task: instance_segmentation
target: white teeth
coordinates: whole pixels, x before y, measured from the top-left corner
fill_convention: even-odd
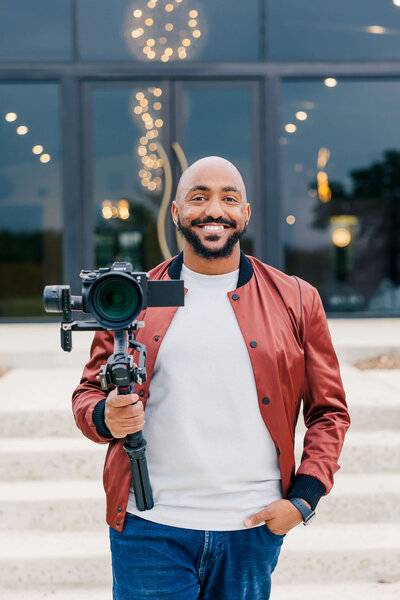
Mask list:
[[[205,225],[204,228],[205,230],[212,231],[221,231],[225,228],[223,226],[209,225]]]

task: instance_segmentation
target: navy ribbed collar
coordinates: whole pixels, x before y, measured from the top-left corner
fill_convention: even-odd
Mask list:
[[[237,288],[239,288],[246,284],[251,278],[253,274],[253,267],[251,262],[241,250],[240,255],[239,275],[238,277]],[[180,279],[181,270],[183,262],[183,252],[181,252],[171,263],[168,269],[168,274],[171,279]]]

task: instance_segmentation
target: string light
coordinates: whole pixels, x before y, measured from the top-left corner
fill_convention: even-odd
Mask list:
[[[5,120],[8,122],[14,122],[18,117],[16,113],[12,112],[5,114]]]
[[[191,44],[190,57],[200,47],[196,40],[202,37],[204,30],[202,33],[203,22],[199,15],[199,11],[181,6],[182,0],[170,1],[166,0],[161,8],[159,1],[149,0],[144,7],[133,9],[131,22],[127,24],[126,36],[130,41],[130,46],[142,59],[159,60],[164,63],[173,60],[189,58],[188,49]],[[144,39],[144,31],[148,32],[151,27],[154,38],[154,43]],[[164,51],[164,46],[173,49],[172,54]],[[190,38],[189,43],[182,44],[182,40]],[[182,45],[187,51],[181,50]],[[136,42],[133,46],[132,39]],[[151,52],[146,48],[152,48]]]
[[[42,154],[39,159],[42,163],[46,163],[50,162],[51,158],[52,157],[48,154]]]
[[[336,79],[334,78],[326,78],[324,81],[325,86],[332,88],[332,87],[336,87],[337,83],[338,83]]]
[[[37,155],[42,153],[43,151],[43,146],[39,145],[35,145],[32,149],[33,154]]]
[[[20,125],[16,130],[17,134],[22,136],[27,134],[29,130],[27,126]]]

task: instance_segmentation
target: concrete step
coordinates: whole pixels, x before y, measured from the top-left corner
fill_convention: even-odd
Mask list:
[[[99,586],[106,585],[111,587],[111,565],[109,548],[108,531],[105,524],[102,529],[97,532],[90,531],[68,532],[34,531],[16,532],[12,530],[0,532],[0,579],[2,586],[19,589],[38,585],[53,585],[62,586],[66,585]]]
[[[286,600],[291,597],[300,600],[335,600],[339,599],[344,600],[398,600],[400,593],[400,582],[390,584],[370,583],[353,583],[334,585],[281,585],[277,584],[272,586],[271,600]],[[6,600],[68,600],[74,598],[81,600],[110,600],[111,592],[108,586],[88,588],[87,587],[65,586],[61,589],[56,586],[43,586],[37,589],[17,590],[0,588],[0,596]]]
[[[0,489],[0,530],[8,529],[12,523],[14,529],[20,531],[27,530],[78,531],[84,528],[90,530],[99,530],[105,523],[105,495],[100,477],[98,480],[20,481],[2,482]],[[322,498],[318,506],[318,524],[374,522],[400,521],[400,473],[383,474],[379,473],[364,475],[338,473],[332,492],[326,498]]]
[[[84,364],[89,360],[91,343],[95,332],[73,332],[72,337],[73,348],[72,352],[65,352],[61,349],[60,340],[60,323],[52,323],[6,324],[2,323],[0,327],[1,332],[0,339],[0,364],[5,367],[24,368],[28,366],[32,368],[60,368],[73,367],[82,369]]]
[[[107,445],[93,443],[82,435],[78,437],[18,438],[0,438],[0,480],[7,481],[43,479],[100,479]],[[355,432],[350,430],[339,461],[344,473],[400,472],[400,431],[369,431]],[[302,438],[298,436],[296,444],[296,457],[299,464],[302,451]]]
[[[0,439],[0,481],[43,480],[88,479],[101,480],[104,461],[107,445],[96,444],[82,435],[78,437],[28,438],[10,438]]]
[[[73,391],[80,381],[82,369],[72,368],[55,368],[50,370],[44,369],[22,368],[9,371],[0,379],[0,437],[25,436],[30,437],[79,435],[71,410],[71,398]]]
[[[50,370],[38,368],[23,368],[11,370],[0,379],[0,437],[22,437],[79,436],[73,417],[71,407],[71,395],[81,378],[83,363],[81,368],[54,368]],[[360,371],[350,365],[343,364],[341,369],[352,421],[351,431],[359,430],[400,429],[400,371]],[[300,423],[299,430],[305,429]],[[27,394],[25,386],[30,387]]]
[[[289,580],[302,584],[332,582],[336,584],[348,582],[375,582],[380,579],[398,581],[400,574],[400,546],[399,523],[365,524],[346,524],[339,527],[336,523],[324,526],[297,527],[286,536],[278,566],[274,575],[274,584],[287,584]],[[111,585],[111,575],[108,533],[105,527],[103,531],[60,532],[38,531],[21,532],[7,531],[0,532],[0,580],[4,587],[19,588],[50,584],[96,586]]]
[[[94,334],[90,332],[73,332],[73,351],[69,353],[62,352],[60,345],[60,323],[46,323],[10,324],[0,323],[0,362],[3,366],[20,367],[27,365],[34,367],[60,367],[73,366],[80,367],[88,360],[90,345]],[[340,361],[352,363],[362,359],[377,356],[381,354],[400,354],[400,319],[391,318],[383,319],[353,319],[328,319],[328,323],[335,349]]]
[[[98,531],[104,527],[106,510],[105,495],[100,478],[96,481],[86,480],[48,481],[26,481],[2,482],[0,489],[0,530],[9,529],[11,525],[18,531],[34,530],[67,531],[78,531],[83,529]]]
[[[270,600],[287,600],[292,598],[295,600],[357,600],[398,600],[400,597],[400,581],[394,582],[386,580],[389,583],[367,582],[350,582],[339,584],[332,582],[328,584],[291,584],[272,584],[272,588]]]
[[[340,361],[351,363],[367,358],[375,357],[384,354],[400,354],[400,318],[387,318],[372,319],[368,318],[356,319],[348,318],[350,319],[328,319],[328,323],[331,334],[334,347]]]
[[[284,584],[293,581],[300,583],[318,582],[373,581],[384,579],[398,581],[400,577],[400,522],[378,523],[338,524],[319,525],[315,522],[308,527],[298,526],[286,536],[277,568],[274,574],[274,582]]]
[[[384,523],[389,521],[400,522],[400,473],[346,473],[339,471],[336,475],[333,489],[328,496],[322,498],[317,508],[318,523],[324,524],[335,523]]]
[[[376,582],[347,582],[349,583],[323,585],[319,584],[273,584],[270,600],[287,600],[291,598],[298,600],[339,600],[387,600],[397,600],[400,596],[400,582],[395,582],[383,584]],[[0,588],[0,597],[6,600],[69,600],[73,599],[80,600],[111,600],[111,589],[106,584],[102,587],[64,586],[60,589],[56,585],[50,586],[46,585],[35,588],[15,590],[8,588]]]
[[[27,589],[22,588],[16,589],[12,588],[0,587],[0,597],[4,600],[95,600],[111,600],[112,593],[110,584],[106,584],[101,587],[94,585],[94,587],[69,585],[65,584],[59,586],[56,583],[52,585],[40,585]]]

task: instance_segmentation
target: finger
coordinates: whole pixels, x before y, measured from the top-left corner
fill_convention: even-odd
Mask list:
[[[107,398],[106,402],[107,404],[115,407],[119,407],[131,405],[137,403],[139,399],[138,395],[136,394],[118,395],[120,394],[112,395],[110,394]]]
[[[255,513],[245,519],[244,524],[247,528],[255,526],[265,522],[267,519],[271,517],[269,508],[267,507],[257,513]]]
[[[132,414],[131,407],[114,408],[106,408],[105,412],[105,416],[108,421],[116,423],[127,424],[125,423],[133,420],[137,421],[144,418],[144,413],[136,414]]]
[[[111,414],[116,418],[129,418],[139,416],[144,414],[143,404],[140,401],[135,404],[131,404],[127,406],[121,406],[107,405],[105,409],[107,414]]]
[[[134,433],[143,429],[145,422],[144,416],[143,416],[123,421],[111,419],[106,419],[106,424],[113,436],[114,437],[119,438],[124,437],[130,433]]]

